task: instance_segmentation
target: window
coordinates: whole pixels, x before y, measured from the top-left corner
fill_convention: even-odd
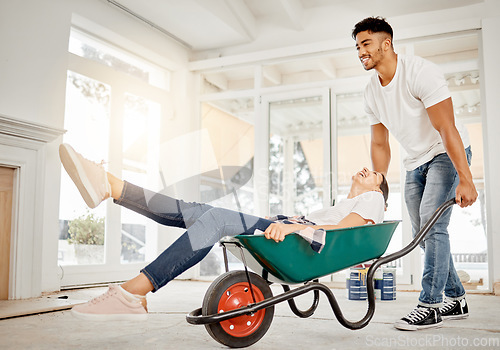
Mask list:
[[[168,71],[154,66],[140,59],[122,51],[94,37],[91,37],[75,29],[72,29],[69,44],[69,52],[73,54],[99,63],[118,71],[122,72],[139,79],[148,84],[167,90],[169,89],[169,85],[170,75]]]
[[[88,158],[97,160],[108,158],[110,114],[110,102],[111,90],[110,86],[101,82],[68,70],[67,80],[65,128],[67,132],[64,137],[64,141],[72,144],[75,149],[84,151]],[[60,265],[75,264],[104,264],[105,216],[105,206],[100,206],[93,210],[88,209],[70,178],[63,170],[61,185],[60,214],[59,259]]]

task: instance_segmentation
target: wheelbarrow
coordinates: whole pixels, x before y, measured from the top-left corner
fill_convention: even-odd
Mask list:
[[[288,235],[280,244],[261,235],[240,235],[233,237],[224,237],[220,242],[223,249],[226,272],[221,275],[211,284],[206,293],[201,308],[194,310],[185,317],[190,324],[203,324],[210,335],[221,344],[234,348],[247,347],[259,341],[270,327],[274,314],[274,305],[287,301],[293,313],[299,317],[306,318],[313,315],[318,305],[320,292],[324,293],[338,321],[345,327],[352,330],[360,329],[368,325],[375,312],[374,273],[380,266],[395,260],[411,252],[422,240],[442,214],[456,202],[454,198],[441,205],[426,224],[408,245],[395,253],[382,257],[400,221],[386,221],[382,223],[327,231],[325,245],[320,255],[313,251],[307,241],[295,234]],[[332,291],[325,285],[318,282],[319,278],[372,259],[376,259],[369,268],[366,279],[368,303],[368,310],[361,320],[354,322],[345,319]],[[293,299],[308,292],[313,292],[313,302],[308,310],[300,310]],[[228,271],[227,249],[243,262],[244,270]],[[273,296],[269,285],[273,283],[281,283],[284,293]],[[304,284],[292,290],[289,285]]]

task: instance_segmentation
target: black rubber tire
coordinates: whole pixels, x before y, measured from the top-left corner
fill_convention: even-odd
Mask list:
[[[240,348],[249,346],[255,343],[263,337],[271,325],[274,314],[274,306],[260,310],[252,316],[241,316],[225,321],[219,323],[207,324],[205,326],[212,338],[222,344],[232,348]],[[206,315],[217,314],[220,302],[224,303],[223,297],[228,299],[226,292],[230,289],[239,288],[238,296],[243,296],[244,304],[253,303],[253,299],[247,287],[243,293],[241,289],[244,283],[248,287],[247,277],[245,271],[230,271],[219,276],[210,286],[205,295],[202,306],[202,315]],[[257,302],[272,297],[272,292],[267,282],[262,278],[254,273],[249,272],[253,290],[256,296]],[[243,334],[234,335],[227,325],[238,318],[240,322],[244,319],[252,321],[246,321],[252,325],[247,329],[243,329]],[[261,322],[253,321],[254,315]],[[239,326],[240,331],[242,326]],[[229,309],[223,311],[229,311]]]

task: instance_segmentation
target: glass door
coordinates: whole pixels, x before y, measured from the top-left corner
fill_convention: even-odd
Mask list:
[[[372,168],[370,153],[371,132],[369,122],[364,113],[363,93],[350,93],[336,95],[336,135],[335,139],[337,152],[336,156],[338,172],[336,186],[337,200],[346,198],[350,188],[352,175],[364,167]],[[393,236],[386,253],[389,254],[399,250],[411,240],[411,226],[408,220],[404,219],[405,214],[402,193],[402,187],[404,171],[401,171],[400,150],[398,142],[391,136],[389,141],[391,149],[391,161],[387,176],[387,180],[390,188],[388,202],[388,208],[384,215],[384,220],[399,220],[403,219]],[[405,284],[412,284],[411,267],[412,261],[408,255],[391,263],[391,267],[396,268],[397,272],[398,283]],[[338,280],[345,278],[344,274],[339,274]]]
[[[268,157],[268,214],[273,215],[279,214],[290,215],[306,215],[310,212],[331,205],[332,198],[331,187],[331,146],[330,100],[328,88],[314,91],[298,92],[269,97],[264,100],[263,107],[267,114],[269,130]]]
[[[464,124],[468,131],[472,153],[471,171],[473,176],[473,180],[479,195],[477,201],[471,206],[463,209],[456,206],[453,210],[449,228],[452,258],[456,269],[466,290],[471,291],[486,291],[490,289],[490,285],[488,269],[488,249],[486,231],[486,212],[484,166],[483,133],[483,127],[481,119],[480,98],[480,82],[479,71],[471,71],[448,75],[448,83],[452,96],[456,118]]]

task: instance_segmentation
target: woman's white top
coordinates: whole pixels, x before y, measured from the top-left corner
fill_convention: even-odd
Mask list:
[[[366,220],[370,221],[373,223],[381,223],[384,218],[385,204],[383,196],[380,192],[374,191],[366,192],[353,198],[341,200],[336,205],[313,212],[306,216],[307,219],[313,222],[317,225],[337,225],[340,221],[353,212],[359,215]]]

